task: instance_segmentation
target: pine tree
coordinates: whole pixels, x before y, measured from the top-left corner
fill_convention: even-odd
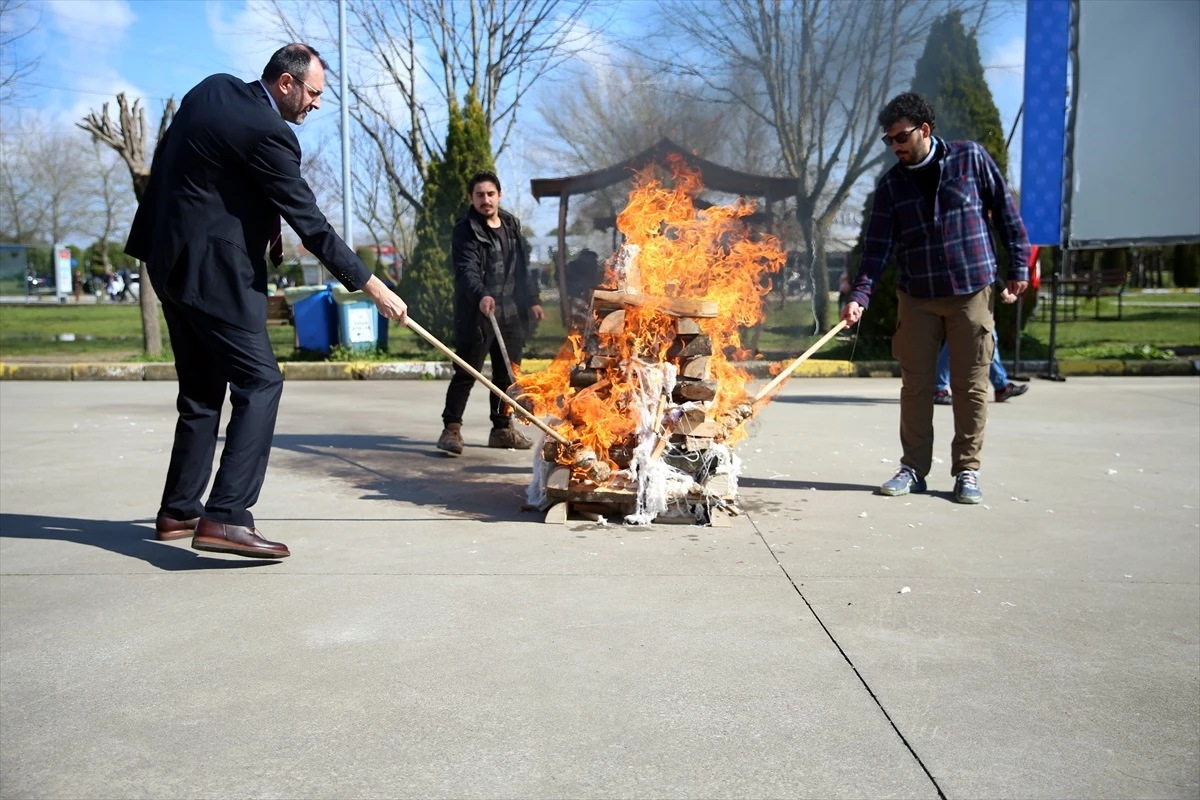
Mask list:
[[[423,209],[418,216],[416,225],[417,243],[402,282],[401,292],[414,319],[442,341],[449,342],[453,334],[453,311],[454,277],[451,259],[451,240],[454,226],[468,209],[467,182],[476,171],[493,168],[490,139],[479,100],[471,92],[466,99],[465,110],[452,101],[449,110],[448,125],[443,156],[432,160],[429,166],[422,196]]]
[[[987,84],[976,38],[963,28],[961,11],[954,11],[936,21],[931,28],[924,52],[917,63],[912,89],[930,101],[936,112],[936,133],[946,141],[969,140],[981,144],[997,163],[1002,174],[1007,175],[1007,150],[1000,115]]]

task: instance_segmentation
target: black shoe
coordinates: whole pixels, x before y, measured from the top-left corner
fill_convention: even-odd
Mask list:
[[[1006,386],[995,391],[995,402],[1004,402],[1010,398],[1019,396],[1028,391],[1029,386],[1022,384],[1016,384],[1009,382]]]
[[[952,398],[949,390],[939,390],[935,392],[934,399],[934,405],[952,405]]]

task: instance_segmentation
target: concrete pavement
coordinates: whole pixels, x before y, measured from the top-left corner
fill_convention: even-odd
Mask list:
[[[1200,381],[1194,378],[1074,378],[992,407],[979,508],[952,504],[947,463],[938,464],[928,497],[884,498],[870,493],[893,469],[898,450],[898,380],[794,380],[741,447],[745,514],[729,530],[575,522],[553,527],[520,510],[529,454],[486,450],[487,402],[477,389],[468,412],[466,455],[451,460],[434,451],[444,381],[288,383],[257,522],[294,552],[278,564],[215,556],[152,541],[152,524],[173,427],[173,387],[166,382],[0,383],[0,797],[1198,797],[1200,787]],[[938,457],[948,462],[951,409],[938,408]]]

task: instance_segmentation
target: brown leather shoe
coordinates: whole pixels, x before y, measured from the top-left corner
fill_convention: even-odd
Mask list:
[[[201,551],[217,552],[249,557],[266,558],[281,558],[289,556],[290,552],[285,544],[268,541],[255,528],[225,524],[202,518],[199,522],[192,540],[192,548]]]
[[[199,517],[186,520],[177,520],[160,514],[156,520],[156,540],[167,541],[192,536],[199,522]]]

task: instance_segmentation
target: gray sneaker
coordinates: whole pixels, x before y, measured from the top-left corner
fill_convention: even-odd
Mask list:
[[[880,487],[880,493],[886,496],[903,496],[912,493],[923,493],[927,491],[927,484],[925,479],[918,476],[913,469],[905,465],[900,467],[894,476]]]
[[[982,494],[978,486],[978,473],[973,470],[963,470],[955,477],[954,500],[959,503],[968,504],[979,504],[982,499]]]

